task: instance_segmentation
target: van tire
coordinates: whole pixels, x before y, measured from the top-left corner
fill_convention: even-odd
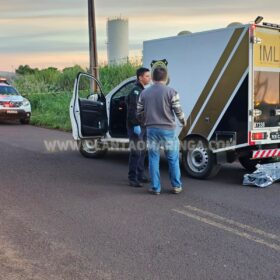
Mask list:
[[[264,164],[273,163],[278,161],[278,158],[268,158],[258,159],[252,160],[250,156],[248,155],[240,157],[239,156],[239,161],[242,166],[249,172],[253,172],[256,171],[257,167],[256,169],[257,164]]]
[[[209,149],[207,141],[201,138],[198,137],[194,138],[189,138],[184,141],[184,147],[182,150],[182,164],[184,169],[188,176],[197,179],[208,179],[216,176],[220,169],[222,165],[217,164],[216,155]],[[190,144],[192,146],[190,149]]]
[[[98,140],[81,140],[77,142],[78,147],[79,151],[84,157],[89,158],[93,158],[95,159],[102,158],[107,154],[108,150],[100,140],[101,139],[96,139]]]

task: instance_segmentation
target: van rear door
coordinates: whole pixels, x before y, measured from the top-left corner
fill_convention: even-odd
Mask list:
[[[253,52],[254,70],[254,114],[253,129],[270,130],[274,128],[280,129],[280,30],[262,26],[256,26],[254,33],[254,48]],[[275,138],[270,140],[276,140]],[[280,133],[279,138],[280,140]]]

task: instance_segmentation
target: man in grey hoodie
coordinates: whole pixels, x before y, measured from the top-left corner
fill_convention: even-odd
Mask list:
[[[165,85],[168,78],[168,74],[166,69],[162,67],[156,67],[152,73],[153,85],[145,90],[141,93],[137,107],[137,115],[143,117],[144,114],[145,125],[147,129],[147,136],[149,159],[149,170],[151,178],[151,188],[148,190],[153,194],[160,194],[161,188],[159,167],[160,157],[160,146],[164,148],[165,153],[169,166],[169,172],[172,189],[172,192],[176,194],[181,192],[182,190],[181,176],[179,162],[179,141],[175,131],[176,125],[175,118],[175,114],[182,125],[185,125],[185,118],[181,107],[178,93],[173,89]]]

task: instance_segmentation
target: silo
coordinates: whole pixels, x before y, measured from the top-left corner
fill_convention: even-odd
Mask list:
[[[111,64],[118,64],[127,62],[129,54],[129,37],[128,20],[126,19],[116,18],[118,19],[109,19],[107,23],[107,32],[108,40],[107,44],[108,62]]]

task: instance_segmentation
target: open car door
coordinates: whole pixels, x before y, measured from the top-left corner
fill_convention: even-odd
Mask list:
[[[72,126],[72,130],[73,136],[75,140],[92,139],[96,139],[100,138],[106,134],[108,130],[108,119],[106,107],[106,99],[101,87],[100,82],[96,78],[89,74],[85,73],[79,73],[76,78],[74,88],[73,94],[70,105],[70,117]]]

